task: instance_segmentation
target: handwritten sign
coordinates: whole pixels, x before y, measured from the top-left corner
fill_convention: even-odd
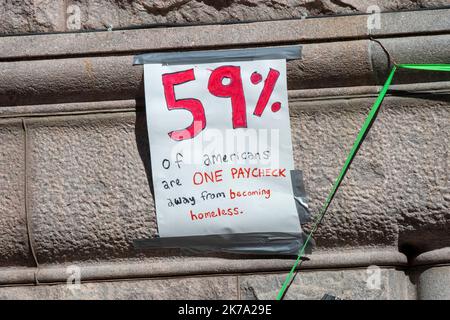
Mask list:
[[[241,61],[176,65],[145,64],[144,69],[146,109],[153,179],[159,235],[163,237],[260,232],[300,232],[300,226],[292,191],[290,172],[294,167],[293,162],[286,79],[286,63],[283,58],[269,60]]]

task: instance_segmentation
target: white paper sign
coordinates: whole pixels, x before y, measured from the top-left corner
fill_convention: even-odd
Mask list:
[[[158,227],[160,237],[257,232],[300,232],[300,225],[292,190],[290,170],[294,169],[286,81],[286,63],[284,59],[245,61],[183,65],[145,64],[144,69],[146,108]]]

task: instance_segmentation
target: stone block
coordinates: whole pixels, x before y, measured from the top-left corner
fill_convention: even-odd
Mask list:
[[[78,260],[95,260],[134,256],[133,239],[148,238],[156,234],[156,219],[153,200],[147,132],[144,113],[139,113],[138,119],[134,113],[90,116],[59,117],[29,121],[30,153],[30,207],[37,246],[37,255],[42,262],[60,262]]]
[[[5,287],[0,288],[0,300],[12,300],[16,299],[33,300],[38,300],[42,299],[51,300],[163,300],[167,299],[182,300],[212,300],[223,299],[228,300],[237,298],[237,282],[235,276],[224,276],[220,277],[205,277],[139,280],[119,281],[109,282],[81,283],[80,286],[63,284],[51,285],[27,286]]]
[[[16,264],[26,265],[30,263],[28,252],[28,242],[26,226],[24,186],[25,176],[24,147],[24,135],[21,122],[20,120],[0,120],[0,231],[0,266],[18,265]]]
[[[302,271],[298,272],[283,299],[290,300],[319,300],[326,294],[330,294],[344,300],[382,300],[411,299],[415,297],[414,288],[409,281],[408,277],[402,271],[386,268],[387,269],[358,269],[311,271]],[[288,274],[266,274],[242,276],[239,277],[240,289],[240,298],[246,300],[258,300],[275,299],[287,275]]]
[[[31,32],[44,32],[61,31],[65,30],[65,16],[64,12],[65,8],[65,4],[63,1],[41,0],[29,0],[25,1],[11,0],[5,0],[0,3],[0,20],[2,23],[0,26],[0,34],[15,34]]]
[[[104,30],[111,26],[115,28],[119,28],[142,25],[162,24],[206,23],[255,21],[297,18],[304,16],[322,16],[340,14],[367,13],[369,6],[376,6],[382,12],[428,8],[438,8],[447,5],[446,0],[434,0],[418,3],[412,0],[398,1],[379,0],[375,1],[368,0],[358,1],[351,0],[341,1],[322,0],[318,1],[294,1],[294,0],[270,2],[262,0],[242,1],[238,0],[228,1],[223,0],[213,1],[188,0],[152,1],[141,0],[135,1],[93,0],[76,0],[66,1],[32,0],[24,1],[8,0],[1,3],[0,10],[0,20],[4,22],[0,28],[0,33],[18,33],[64,31],[72,28],[89,30],[100,29]],[[80,14],[79,23],[73,25],[66,22],[74,13],[69,6],[75,7]]]
[[[404,98],[386,98],[377,119],[352,164],[316,236],[318,246],[332,247],[367,244],[410,244],[418,250],[424,250],[432,245],[441,247],[448,243],[449,202],[448,195],[448,148],[450,137],[447,129],[450,112],[449,96],[443,95],[435,100]],[[336,100],[332,101],[292,103],[291,117],[295,161],[298,169],[304,170],[304,177],[312,212],[316,213],[325,199],[347,156],[370,107],[374,99],[362,98]]]
[[[450,300],[450,266],[435,266],[437,267],[423,268],[418,268],[418,281],[417,288],[418,298],[421,300]]]

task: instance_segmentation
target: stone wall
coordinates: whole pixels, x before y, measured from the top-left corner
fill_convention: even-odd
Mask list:
[[[69,2],[29,1],[29,5],[18,6],[14,1],[3,1],[0,16],[6,23],[0,29],[2,33],[66,31],[67,5],[76,4],[81,8],[81,28],[90,29],[113,25],[113,31],[7,36],[0,39],[0,298],[180,298],[274,299],[293,259],[215,255],[194,256],[175,250],[140,251],[133,248],[133,240],[155,236],[156,226],[143,99],[143,66],[132,66],[132,56],[142,52],[246,47],[258,45],[302,44],[302,59],[288,62],[288,83],[295,163],[303,171],[312,211],[316,213],[338,172],[365,117],[389,71],[389,61],[383,49],[369,37],[380,39],[398,63],[449,63],[450,28],[449,9],[382,13],[380,28],[368,30],[366,14],[346,16],[201,26],[184,26],[120,30],[114,28],[146,23],[168,23],[261,20],[297,17],[306,12],[310,15],[328,15],[338,13],[365,12],[369,1],[109,1]],[[328,292],[346,299],[415,299],[450,298],[450,199],[449,195],[450,93],[450,73],[401,71],[397,75],[376,122],[364,143],[315,238],[317,245],[290,288],[286,298],[317,299]],[[445,6],[444,1],[377,1],[382,11]],[[82,286],[75,291],[66,286],[68,266],[80,267]],[[371,283],[378,274],[380,282]]]
[[[85,30],[115,28],[113,29],[135,26],[162,24],[173,24],[177,25],[189,23],[245,22],[318,16],[364,13],[371,12],[373,7],[383,12],[429,8],[440,8],[450,5],[449,0],[345,0],[341,1],[331,0],[183,0],[70,0],[63,1],[43,0],[3,0],[0,4],[0,34],[11,34],[37,32],[58,32],[81,29]]]

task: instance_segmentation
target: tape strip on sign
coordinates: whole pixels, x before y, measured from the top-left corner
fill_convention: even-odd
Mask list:
[[[294,45],[290,46],[270,47],[239,49],[216,50],[198,51],[168,52],[147,53],[134,56],[133,65],[160,63],[165,65],[170,64],[177,64],[202,63],[226,61],[226,62],[248,60],[256,60],[287,59],[285,60],[298,59],[301,57],[301,51],[302,47],[299,45]]]
[[[354,158],[377,116],[379,109],[392,81],[397,68],[433,71],[439,71],[450,72],[450,64],[398,64],[393,66],[388,77],[361,128],[340,172],[333,185],[332,188],[319,212],[312,228],[302,247],[300,249],[298,253],[297,258],[286,278],[276,298],[277,300],[281,300],[284,296],[290,284],[294,277],[294,274],[308,247],[309,242],[311,242],[313,234],[317,230],[325,215],[334,197]]]
[[[286,58],[300,58],[301,46],[287,47],[149,54],[136,57],[135,63],[144,63],[144,79],[147,122],[159,239],[138,240],[135,246],[148,248],[170,246],[199,250],[208,250],[245,253],[293,254],[304,243],[300,220],[308,218],[309,214],[301,175],[294,170],[287,92]]]
[[[183,252],[199,255],[207,253],[223,253],[253,255],[274,255],[295,256],[299,249],[303,244],[306,238],[305,233],[246,233],[244,234],[225,234],[198,236],[157,238],[151,239],[134,240],[134,247],[137,249],[149,249],[153,250],[162,249],[179,249]],[[310,243],[306,251],[310,253],[314,243]]]
[[[309,210],[307,196],[303,180],[303,172],[300,170],[291,170],[291,178],[293,190],[294,198],[296,202],[296,207],[299,217],[301,224],[311,221],[311,215]]]

